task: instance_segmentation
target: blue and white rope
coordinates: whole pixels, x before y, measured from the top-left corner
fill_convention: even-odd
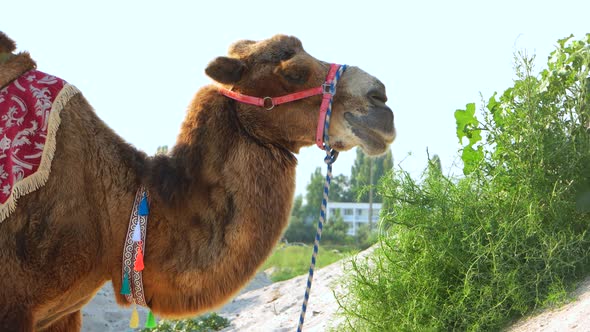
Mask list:
[[[332,83],[330,90],[332,97],[329,102],[326,114],[326,118],[324,128],[324,147],[326,154],[324,161],[327,165],[327,172],[324,185],[323,193],[323,197],[320,210],[320,214],[316,233],[307,282],[306,288],[299,321],[297,329],[298,332],[302,332],[306,312],[316,264],[316,259],[318,254],[322,231],[325,220],[328,198],[329,191],[332,175],[332,165],[338,157],[338,151],[332,149],[329,144],[329,139],[328,132],[332,108],[333,97],[336,91],[336,85],[342,74],[346,69],[346,65],[342,65],[338,70]]]

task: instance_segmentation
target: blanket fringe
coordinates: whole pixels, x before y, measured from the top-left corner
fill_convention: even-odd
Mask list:
[[[10,196],[6,202],[0,206],[0,224],[16,209],[17,199],[45,185],[49,176],[56,147],[56,136],[61,120],[60,114],[72,97],[73,97],[81,92],[74,86],[66,83],[53,102],[49,117],[47,135],[40,164],[38,170],[33,174],[20,181],[15,183]]]

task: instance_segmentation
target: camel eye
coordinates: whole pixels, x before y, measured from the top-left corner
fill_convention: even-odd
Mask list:
[[[291,65],[281,71],[282,76],[286,79],[286,81],[292,84],[300,85],[305,84],[308,80],[310,75],[310,71],[306,67]]]

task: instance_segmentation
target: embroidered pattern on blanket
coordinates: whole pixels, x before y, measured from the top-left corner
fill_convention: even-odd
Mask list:
[[[45,184],[48,178],[55,149],[55,138],[60,122],[60,112],[71,98],[79,92],[76,88],[63,80],[36,70],[32,70],[25,73],[5,87],[0,90],[0,222],[6,219],[15,208],[18,198],[39,188]]]

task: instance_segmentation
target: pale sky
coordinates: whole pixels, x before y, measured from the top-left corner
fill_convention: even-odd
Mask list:
[[[4,1],[0,7],[0,29],[16,41],[19,50],[28,50],[37,62],[39,70],[61,77],[80,89],[102,119],[127,141],[152,155],[159,145],[173,146],[188,104],[197,90],[212,81],[203,73],[207,63],[217,56],[224,55],[232,42],[242,39],[265,39],[277,33],[297,36],[311,55],[321,60],[358,66],[381,80],[387,86],[388,104],[394,111],[398,137],[392,147],[396,164],[403,159],[402,167],[418,175],[426,164],[426,149],[440,155],[444,169],[448,170],[456,158],[459,147],[455,134],[454,111],[470,102],[480,102],[480,91],[486,99],[495,91],[501,92],[512,84],[513,76],[513,53],[524,49],[537,55],[539,69],[543,67],[557,40],[571,34],[579,38],[590,31],[590,0],[516,1],[322,1],[298,0],[290,3],[278,1],[96,1],[57,1]],[[320,165],[324,171],[323,152],[311,146],[300,153],[297,174],[297,193],[303,193],[311,173]],[[355,152],[342,153],[334,168],[334,174],[350,174]]]

